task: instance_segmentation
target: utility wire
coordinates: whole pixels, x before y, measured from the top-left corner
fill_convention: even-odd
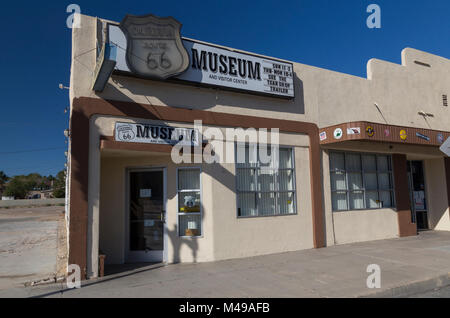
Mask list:
[[[62,149],[66,149],[66,147],[54,147],[52,148],[44,148],[40,149],[24,150],[9,152],[0,152],[0,155],[4,155],[17,154],[23,153],[40,152],[49,151]]]

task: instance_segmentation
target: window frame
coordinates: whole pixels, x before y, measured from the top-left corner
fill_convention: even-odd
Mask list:
[[[203,206],[202,175],[202,171],[201,166],[181,166],[176,168],[176,191],[177,213],[177,236],[181,238],[203,238],[204,235],[203,230]],[[180,215],[200,215],[200,235],[192,236],[180,235]],[[200,212],[180,212],[180,208],[179,193],[188,192],[195,192],[199,190],[200,196]],[[199,189],[189,189],[179,190],[179,170],[199,170]]]
[[[271,190],[258,190],[258,172],[262,170],[259,161],[259,144],[249,143],[235,142],[235,183],[236,205],[236,216],[238,219],[259,218],[274,217],[293,216],[298,215],[297,202],[296,166],[295,165],[295,156],[294,152],[295,148],[291,146],[285,146],[279,145],[279,149],[289,149],[291,158],[292,168],[278,168],[274,178],[278,178],[278,171],[282,170],[285,171],[292,171],[293,177],[293,190],[279,190],[279,183],[275,180],[274,184],[277,189]],[[239,193],[255,193],[255,203],[256,213],[259,214],[258,205],[258,194],[263,193],[274,193],[275,197],[274,199],[275,203],[275,214],[255,215],[247,215],[245,216],[239,215]],[[237,147],[243,145],[250,150],[250,145],[255,146],[256,152],[256,166],[245,168],[239,168],[237,161]],[[238,189],[238,170],[253,170],[254,172],[255,191],[247,190],[242,191]],[[285,214],[280,214],[280,208],[278,204],[278,195],[281,193],[293,193],[293,213]],[[267,145],[268,148],[270,145]]]
[[[392,209],[396,210],[397,204],[395,194],[394,173],[392,157],[392,154],[362,152],[335,150],[329,150],[328,154],[330,181],[331,209],[333,213],[360,211],[370,211],[386,209]],[[380,207],[372,208],[367,206],[367,194],[372,192],[377,192],[377,201],[380,201],[380,192],[386,192],[390,193],[391,199],[391,206],[387,207]],[[346,209],[340,210],[335,210],[333,206],[333,193],[345,192],[346,196]],[[346,189],[332,189],[332,174],[339,172],[344,172]],[[350,193],[356,193],[362,192],[363,196],[364,208],[358,209],[351,209],[350,198]],[[362,188],[358,190],[349,190],[349,181],[348,174],[355,174],[357,173],[361,175]],[[348,154],[359,155],[360,170],[347,170],[347,166],[346,155]],[[334,154],[342,154],[344,157],[344,169],[338,169],[332,170],[331,165],[331,155]],[[375,156],[375,170],[364,170],[363,160],[363,156]],[[367,173],[375,174],[377,187],[373,189],[367,189],[365,174],[369,174]],[[379,175],[381,174],[388,174],[391,187],[388,189],[380,188]],[[388,157],[388,170],[379,170],[379,164],[378,157]]]

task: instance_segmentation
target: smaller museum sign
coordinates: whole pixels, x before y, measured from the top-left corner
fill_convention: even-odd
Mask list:
[[[115,125],[115,141],[123,142],[142,143],[146,143],[163,144],[174,145],[179,143],[183,145],[199,146],[199,133],[196,129],[165,126],[147,124],[129,123],[123,123],[117,122]]]

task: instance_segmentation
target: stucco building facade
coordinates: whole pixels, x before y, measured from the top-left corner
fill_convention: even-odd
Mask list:
[[[98,274],[98,255],[105,254],[107,264],[149,261],[172,262],[203,262],[323,247],[347,243],[416,235],[422,229],[450,231],[450,160],[438,148],[450,135],[450,111],[446,101],[450,91],[450,60],[408,47],[401,52],[402,65],[374,59],[367,62],[367,79],[306,65],[270,58],[281,63],[292,63],[294,98],[282,98],[177,81],[147,79],[115,69],[102,91],[94,91],[92,82],[99,56],[99,32],[118,23],[81,15],[81,28],[73,28],[70,97],[71,104],[68,195],[69,263],[81,265],[83,275],[95,278]],[[192,131],[196,120],[202,120],[203,129],[214,128],[226,135],[226,128],[279,128],[280,170],[264,177],[258,165],[227,163],[174,163],[171,156],[172,144],[125,142],[118,140],[118,123]],[[120,51],[126,49],[111,42],[117,52],[108,56],[119,63]],[[234,141],[224,140],[224,144],[231,143],[230,149],[238,149]],[[269,58],[252,54],[256,58]]]

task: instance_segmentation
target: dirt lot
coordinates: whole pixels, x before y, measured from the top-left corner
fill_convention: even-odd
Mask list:
[[[0,290],[21,286],[30,282],[62,275],[65,270],[66,241],[65,232],[64,207],[58,206],[47,206],[43,207],[21,208],[0,209]]]

